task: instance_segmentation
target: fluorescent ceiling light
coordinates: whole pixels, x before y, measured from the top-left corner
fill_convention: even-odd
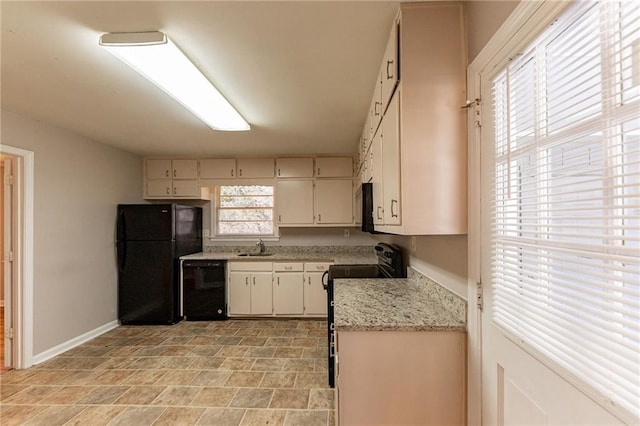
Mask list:
[[[179,102],[213,129],[217,130],[236,131],[249,130],[250,126],[233,107],[196,67],[163,32],[140,32],[138,33],[110,33],[101,35],[99,44],[115,56],[144,76]]]

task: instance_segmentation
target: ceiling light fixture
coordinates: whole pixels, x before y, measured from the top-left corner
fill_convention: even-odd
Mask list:
[[[137,33],[109,33],[101,35],[99,43],[112,54],[148,79],[187,108],[214,130],[236,131],[250,130],[250,126],[234,108],[212,84],[163,32],[139,32]]]

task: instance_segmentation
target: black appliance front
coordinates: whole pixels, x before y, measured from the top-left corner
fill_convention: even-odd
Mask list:
[[[175,204],[145,204],[143,205],[119,205],[117,219],[118,305],[118,318],[121,324],[173,324],[180,321],[179,302],[179,256],[202,251],[201,223],[202,213],[200,207],[179,206]]]
[[[406,270],[402,258],[402,253],[397,247],[383,243],[378,243],[375,248],[378,264],[370,264],[336,265],[330,266],[328,271],[324,273],[322,279],[324,288],[327,292],[327,305],[328,319],[327,323],[328,331],[328,362],[327,366],[328,372],[328,381],[331,388],[335,387],[335,321],[334,298],[334,279],[344,279],[349,278],[353,279],[364,278],[402,278],[406,277]]]
[[[185,260],[182,265],[183,271],[183,312],[184,316],[187,321],[222,320],[227,320],[226,297],[226,262],[222,261],[204,260]]]

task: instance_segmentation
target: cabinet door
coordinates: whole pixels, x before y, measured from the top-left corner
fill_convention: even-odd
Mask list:
[[[383,112],[388,103],[392,93],[398,81],[399,76],[398,71],[398,26],[394,22],[388,41],[384,56],[381,73],[381,100]]]
[[[235,177],[236,161],[235,159],[202,159],[200,162],[200,178],[205,179],[216,179],[233,178]]]
[[[323,180],[318,179],[315,184],[315,190],[316,222],[320,224],[352,224],[354,219],[353,214],[353,181],[349,179]]]
[[[281,178],[308,178],[313,177],[313,158],[278,158],[276,161],[276,177]]]
[[[274,278],[275,282],[273,287],[274,291],[274,313],[283,315],[304,314],[303,279],[303,272],[286,272],[284,273],[275,273]]]
[[[238,178],[273,178],[275,173],[274,168],[274,159],[268,158],[270,159],[237,159]]]
[[[322,285],[322,278],[323,272],[308,272],[305,274],[304,295],[304,299],[305,315],[327,315],[327,294]]]
[[[198,179],[198,160],[192,159],[177,159],[172,161],[172,177],[175,179]]]
[[[276,199],[278,214],[278,221],[280,225],[295,224],[314,224],[313,195],[313,180],[278,180],[276,187]]]
[[[371,180],[373,187],[373,205],[374,209],[373,214],[373,222],[377,225],[382,225],[384,221],[383,211],[384,207],[383,184],[383,166],[381,128],[373,139],[371,149],[372,162],[371,163]]]
[[[251,274],[251,314],[262,315],[266,314],[271,315],[273,312],[272,296],[273,292],[272,286],[273,278],[273,274],[270,272],[255,272]]]
[[[382,156],[383,184],[384,187],[383,192],[384,202],[383,207],[384,225],[397,225],[401,224],[400,175],[400,146],[399,123],[399,105],[400,91],[398,90],[393,96],[383,120],[382,129]]]
[[[171,159],[146,159],[146,177],[152,179],[171,178],[172,172],[171,173],[172,168]]]
[[[148,179],[146,182],[146,197],[152,198],[155,197],[160,197],[165,198],[172,197],[172,179]]]
[[[251,314],[251,285],[250,281],[251,277],[251,273],[241,272],[229,272],[228,294],[229,314]]]
[[[189,197],[198,198],[200,195],[200,191],[197,179],[191,180],[173,180],[173,197]]]
[[[353,161],[352,157],[321,157],[315,159],[316,173],[316,177],[352,177],[353,173]]]

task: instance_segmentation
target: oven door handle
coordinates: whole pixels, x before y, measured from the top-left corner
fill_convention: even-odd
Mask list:
[[[322,285],[325,291],[328,290],[328,276],[329,272],[328,270],[324,272],[321,278]],[[324,279],[327,278],[326,280]]]

